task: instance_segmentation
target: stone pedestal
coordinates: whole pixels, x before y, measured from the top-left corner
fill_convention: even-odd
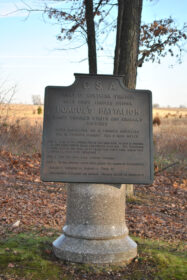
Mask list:
[[[53,248],[56,256],[61,259],[73,262],[86,263],[94,263],[98,264],[128,262],[137,255],[137,248],[136,244],[128,235],[128,230],[125,221],[125,186],[114,186],[102,184],[71,184],[68,188],[67,213],[66,223],[63,229],[63,235],[53,242]]]

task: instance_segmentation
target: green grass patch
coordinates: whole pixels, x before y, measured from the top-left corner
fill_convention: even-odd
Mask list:
[[[145,203],[146,199],[142,197],[136,195],[134,196],[127,197],[129,196],[126,197],[126,202],[131,204],[142,205]]]
[[[181,242],[177,243],[169,243],[161,241],[157,241],[148,239],[141,239],[136,237],[133,239],[137,242],[140,254],[137,262],[143,263],[147,263],[151,268],[152,266],[152,271],[154,275],[153,279],[157,280],[169,280],[167,279],[174,280],[182,280],[187,279],[187,253],[185,249],[185,244]]]
[[[182,280],[187,279],[187,254],[185,251],[183,243],[174,244],[170,244],[166,242],[144,239],[133,237],[133,239],[138,243],[138,257],[127,266],[119,266],[115,265],[105,266],[100,266],[85,264],[73,264],[57,260],[52,253],[52,241],[56,239],[58,233],[53,232],[48,237],[48,232],[42,231],[44,232],[32,232],[16,234],[10,234],[5,238],[0,240],[0,274],[17,279],[28,279],[38,280],[47,279],[51,280],[56,279],[61,279],[65,280],[74,279],[114,279],[149,280],[153,279],[158,280]]]
[[[59,266],[54,264],[50,257],[49,253],[51,249],[51,242],[57,237],[44,237],[37,234],[39,233],[23,233],[16,235],[11,235],[4,240],[0,240],[0,271],[1,271],[9,275],[15,275],[21,277],[26,277],[26,279],[58,279],[61,270]]]

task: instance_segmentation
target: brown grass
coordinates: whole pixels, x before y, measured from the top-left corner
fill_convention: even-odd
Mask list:
[[[153,129],[154,135],[154,139],[155,155],[163,157],[169,157],[177,159],[187,160],[187,109],[157,109],[153,111],[153,116],[156,116],[160,118],[161,122],[160,126],[155,126]]]
[[[41,142],[43,119],[43,114],[38,114],[37,111],[38,106],[34,105],[18,105],[12,104],[14,105],[0,105],[0,148],[5,149],[17,154],[25,152],[31,154],[35,152],[41,152]],[[42,111],[43,113],[43,106]]]
[[[37,110],[39,106],[35,105],[0,105],[0,148],[5,148],[14,153],[19,153],[23,152],[32,153],[41,151],[41,142],[43,119],[43,106],[41,106],[42,110],[42,114],[38,114]],[[153,109],[153,117],[160,119],[160,126],[153,126],[154,140],[154,149],[156,157],[171,157],[179,159],[187,159],[187,109],[175,109]]]
[[[153,109],[153,117],[158,116],[161,118],[180,118],[180,116],[183,117],[187,117],[187,108],[156,108],[158,109]]]
[[[32,122],[32,121],[39,120],[41,121],[43,117],[43,114],[38,114],[37,111],[38,107],[41,107],[43,113],[43,106],[41,105],[33,105],[15,104],[0,104],[0,117],[2,118],[6,117],[8,121],[13,122],[18,119],[26,119]],[[8,115],[8,119],[7,117]]]
[[[41,145],[42,127],[42,123],[37,121],[34,123],[24,119],[18,119],[13,122],[14,123],[8,124],[10,123],[4,123],[0,128],[1,133],[0,138],[0,148],[2,148],[10,151],[15,154],[19,154],[24,152],[30,154],[41,151]]]

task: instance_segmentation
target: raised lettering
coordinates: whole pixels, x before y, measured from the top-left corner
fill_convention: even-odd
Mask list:
[[[97,82],[96,80],[96,85],[95,86],[97,90],[103,90],[102,80],[98,80]]]

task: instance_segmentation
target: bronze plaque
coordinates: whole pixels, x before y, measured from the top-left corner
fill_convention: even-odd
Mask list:
[[[43,138],[42,149],[42,160],[41,177],[43,181],[74,182],[113,183],[124,183],[149,184],[153,181],[152,134],[152,101],[151,92],[147,90],[130,90],[125,87],[121,76],[75,74],[76,79],[73,85],[66,87],[60,87],[50,86],[46,88],[45,93]]]

